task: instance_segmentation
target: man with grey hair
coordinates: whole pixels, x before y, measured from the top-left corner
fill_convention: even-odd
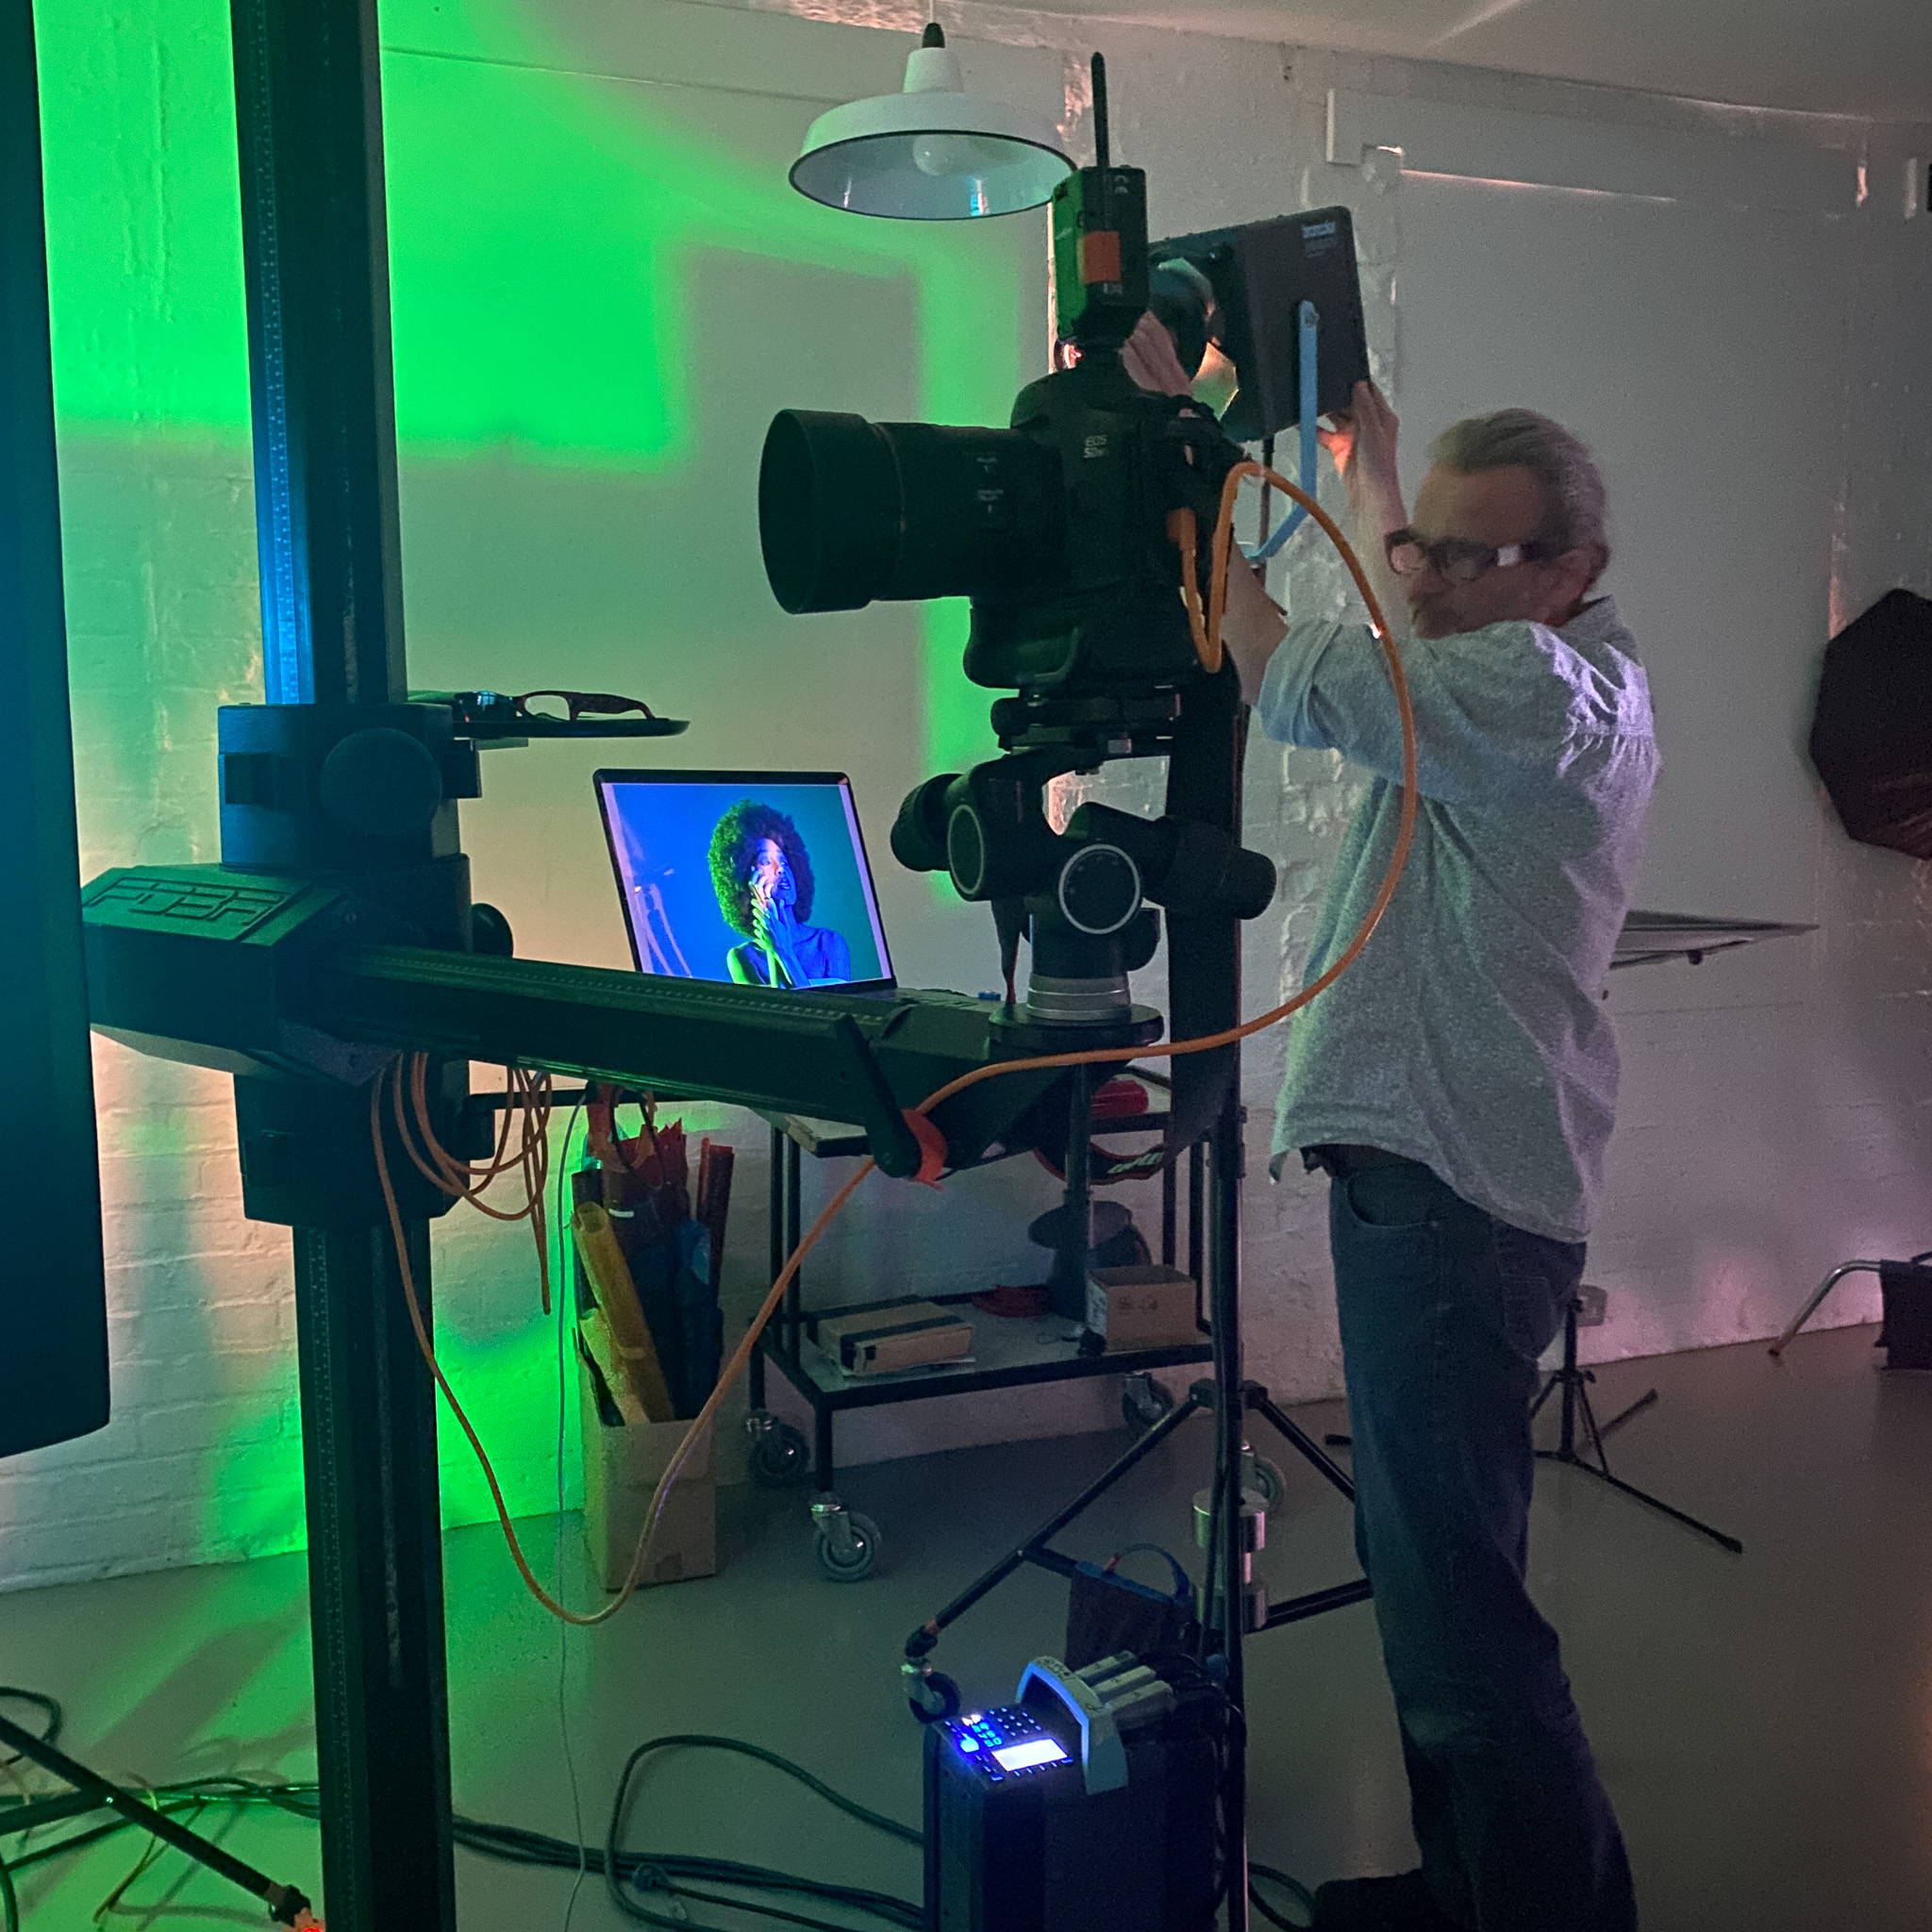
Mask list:
[[[1618,1064],[1601,994],[1634,883],[1657,763],[1647,681],[1612,601],[1592,591],[1608,560],[1603,481],[1583,444],[1550,419],[1516,408],[1457,424],[1441,438],[1410,518],[1398,478],[1396,417],[1367,383],[1323,441],[1346,479],[1359,552],[1395,632],[1414,702],[1419,755],[1416,842],[1384,922],[1354,967],[1291,1025],[1274,1171],[1291,1153],[1330,1176],[1330,1234],[1355,1449],[1357,1542],[1371,1583],[1400,1725],[1421,1870],[1321,1886],[1313,1924],[1343,1932],[1632,1932],[1637,1919],[1628,1864],[1563,1674],[1556,1637],[1524,1585],[1538,1366],[1578,1287],[1614,1110]],[[1359,925],[1388,867],[1401,807],[1401,736],[1380,648],[1362,622],[1287,623],[1249,571],[1231,578],[1226,641],[1261,729],[1288,744],[1334,749],[1375,778],[1347,837],[1305,970],[1312,979]],[[1123,356],[1143,385],[1182,393],[1188,383],[1164,334],[1148,322]]]

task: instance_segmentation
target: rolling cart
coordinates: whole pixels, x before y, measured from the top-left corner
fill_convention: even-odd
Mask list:
[[[874,1573],[882,1546],[877,1524],[837,1497],[836,1420],[842,1411],[1099,1376],[1123,1378],[1122,1410],[1128,1427],[1150,1428],[1174,1407],[1173,1398],[1152,1371],[1211,1362],[1213,1352],[1202,1319],[1204,1144],[1197,1142],[1162,1169],[1158,1259],[1173,1268],[1181,1253],[1195,1287],[1198,1340],[1182,1343],[1096,1352],[1082,1347],[1084,1325],[1068,1313],[1018,1317],[975,1314],[974,1359],[883,1374],[850,1375],[818,1343],[819,1323],[877,1303],[807,1307],[802,1267],[752,1358],[749,1372],[751,1467],[754,1479],[772,1489],[810,1483],[816,1557],[821,1573],[836,1581],[858,1581]],[[802,1236],[804,1161],[860,1158],[868,1151],[864,1136],[853,1126],[791,1114],[765,1114],[771,1128],[770,1204],[771,1262],[774,1279]],[[1114,1135],[1164,1130],[1167,1115],[1158,1111],[1089,1122],[1091,1087],[1086,1078],[1076,1079],[1073,1118],[1082,1125],[1070,1134],[1062,1226],[1079,1231],[1078,1243],[1065,1242],[1055,1263],[1057,1278],[1076,1268],[1084,1284],[1091,1198],[1090,1132]],[[768,1373],[774,1367],[812,1411],[811,1438],[768,1410]],[[980,1290],[927,1299],[967,1309]]]

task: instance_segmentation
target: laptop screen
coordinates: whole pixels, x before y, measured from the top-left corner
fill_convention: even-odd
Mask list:
[[[893,975],[849,779],[839,774],[602,771],[594,779],[635,963],[641,971],[674,976],[781,987],[890,987]]]

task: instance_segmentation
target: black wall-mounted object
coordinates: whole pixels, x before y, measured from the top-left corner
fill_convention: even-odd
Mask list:
[[[1908,1261],[1881,1261],[1879,1267],[1884,1322],[1875,1345],[1887,1350],[1889,1370],[1932,1372],[1932,1266],[1925,1265],[1928,1257],[1923,1255]]]
[[[0,1136],[0,1169],[10,1208],[0,1276],[0,1456],[13,1455],[95,1431],[108,1420],[107,1330],[93,1088],[84,984],[50,354],[37,79],[30,6],[24,0],[0,5],[0,662],[24,722],[0,762],[0,1024],[8,1042],[9,1065]]]
[[[1932,859],[1932,601],[1899,588],[1888,593],[1832,640],[1825,655],[1809,742],[1810,756],[1846,830],[1856,840]]]

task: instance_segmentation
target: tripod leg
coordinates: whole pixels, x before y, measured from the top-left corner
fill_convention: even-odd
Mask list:
[[[953,1624],[1028,1561],[1032,1561],[1058,1534],[1124,1476],[1194,1414],[1202,1412],[1206,1406],[1192,1394],[1146,1431],[1121,1456],[1062,1508],[936,1614],[916,1637],[929,1632],[934,1637]]]
[[[1600,1436],[1607,1437],[1641,1413],[1657,1403],[1660,1398],[1657,1391],[1653,1389],[1600,1424],[1597,1429]]]
[[[1249,1407],[1270,1423],[1282,1437],[1353,1505],[1356,1491],[1353,1479],[1257,1385],[1249,1384],[1244,1388]],[[1369,1599],[1372,1590],[1366,1576],[1347,1584],[1307,1593],[1270,1606],[1265,1627],[1270,1629]]]
[[[1770,1345],[1768,1353],[1776,1359],[1817,1310],[1839,1281],[1850,1274],[1863,1272],[1877,1273],[1882,1264],[1873,1260],[1852,1260],[1840,1266],[1830,1273],[1774,1342]]]
[[[1353,1502],[1356,1489],[1351,1476],[1304,1430],[1265,1393],[1250,1391],[1249,1406],[1268,1421],[1280,1436],[1346,1498]]]
[[[1586,1386],[1579,1381],[1575,1394],[1576,1406],[1585,1423],[1586,1432],[1596,1457],[1597,1469],[1607,1476],[1610,1474],[1602,1431],[1598,1425]]]
[[[1659,1512],[1734,1554],[1742,1555],[1744,1548],[1741,1541],[1718,1529],[1648,1492],[1586,1462],[1579,1461],[1577,1467],[1607,1485]]]
[[[1558,1387],[1559,1377],[1553,1374],[1545,1381],[1529,1410],[1529,1420],[1534,1424]]]
[[[69,1785],[89,1807],[111,1809],[130,1824],[148,1833],[269,1905],[272,1916],[292,1924],[295,1906],[308,1903],[211,1841],[175,1822],[142,1795],[110,1782],[36,1735],[0,1717],[0,1741],[18,1758],[31,1761]],[[0,1836],[10,1828],[0,1816]]]
[[[1742,1542],[1613,1474],[1608,1466],[1603,1439],[1605,1431],[1599,1427],[1586,1390],[1578,1386],[1576,1397],[1596,1458],[1594,1463],[1582,1457],[1559,1457],[1588,1474],[1667,1516],[1735,1554],[1742,1555]],[[1627,1420],[1628,1416],[1657,1398],[1654,1391],[1616,1420]]]

